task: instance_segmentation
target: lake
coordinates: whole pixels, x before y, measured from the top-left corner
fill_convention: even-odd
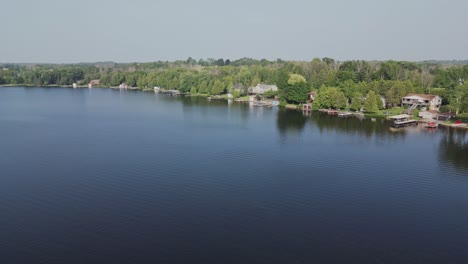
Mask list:
[[[420,126],[393,130],[388,121],[327,116],[320,113],[305,115],[301,112],[272,108],[252,107],[247,104],[209,101],[205,98],[168,96],[142,92],[105,89],[33,88],[0,88],[0,263],[303,263],[468,263],[468,132],[445,128],[430,131]]]

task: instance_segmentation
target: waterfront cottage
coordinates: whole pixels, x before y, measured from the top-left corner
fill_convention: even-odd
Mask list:
[[[100,85],[100,80],[96,79],[98,80],[91,80],[89,83],[89,84],[94,85]]]
[[[438,111],[440,107],[442,102],[442,98],[441,97],[436,95],[420,94],[411,94],[411,93],[406,96],[402,98],[402,103],[401,103],[403,107],[408,107],[413,110],[417,108],[418,107],[425,107],[430,110],[434,110]]]
[[[88,85],[89,88],[93,88],[91,87],[96,86],[100,85],[100,80],[91,80]]]
[[[274,85],[259,84],[254,87],[252,87],[249,89],[249,93],[252,94],[262,95],[263,94],[266,92],[271,91],[278,91],[278,87],[275,85]]]
[[[427,111],[423,111],[419,112],[418,116],[425,119],[436,119],[439,113],[438,111],[433,110],[429,110]]]
[[[455,114],[450,112],[445,112],[447,113],[438,113],[436,119],[442,121],[447,121],[452,119],[456,117],[456,115]]]

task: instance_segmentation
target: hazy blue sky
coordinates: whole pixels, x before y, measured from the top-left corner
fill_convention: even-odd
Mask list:
[[[468,0],[323,0],[290,0],[286,1],[248,0],[227,1],[205,0],[188,1],[176,0],[166,1],[150,0],[1,0],[2,24],[0,28],[0,62],[81,62],[112,61],[123,62],[185,59],[190,56],[197,58],[230,58],[251,57],[255,58],[309,60],[313,58],[326,56],[341,60],[348,59],[386,59],[409,60],[442,59],[468,59]]]

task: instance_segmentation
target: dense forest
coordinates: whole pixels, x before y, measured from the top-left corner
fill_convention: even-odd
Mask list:
[[[223,59],[196,60],[191,57],[186,60],[170,62],[164,61],[145,63],[129,63],[121,64],[113,63],[73,64],[0,64],[0,84],[45,86],[50,85],[70,85],[74,82],[85,86],[90,80],[99,79],[102,86],[117,86],[123,83],[133,87],[150,88],[157,86],[167,89],[176,89],[186,93],[216,95],[231,93],[238,97],[247,93],[247,89],[260,83],[275,84],[279,87],[279,96],[284,103],[304,103],[307,99],[307,91],[319,91],[314,107],[318,108],[325,107],[359,109],[363,107],[371,112],[383,107],[376,102],[380,96],[385,98],[388,107],[397,106],[400,102],[401,98],[409,93],[423,93],[439,95],[445,99],[442,111],[468,112],[468,85],[463,82],[468,79],[468,65],[459,63],[438,63],[431,61],[426,62],[386,61],[381,62],[356,60],[340,62],[330,58],[314,59],[310,61],[259,60],[244,58],[232,61]]]

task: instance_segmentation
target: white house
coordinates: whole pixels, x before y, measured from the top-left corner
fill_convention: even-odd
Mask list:
[[[423,111],[419,112],[418,116],[422,118],[429,119],[436,119],[438,115],[438,111],[432,110],[428,110],[430,111]]]
[[[408,95],[402,98],[402,106],[406,106],[414,109],[417,107],[421,107],[419,106],[425,107],[429,110],[434,110],[438,111],[440,107],[442,102],[442,98],[441,97],[436,95],[420,94],[408,94]]]

